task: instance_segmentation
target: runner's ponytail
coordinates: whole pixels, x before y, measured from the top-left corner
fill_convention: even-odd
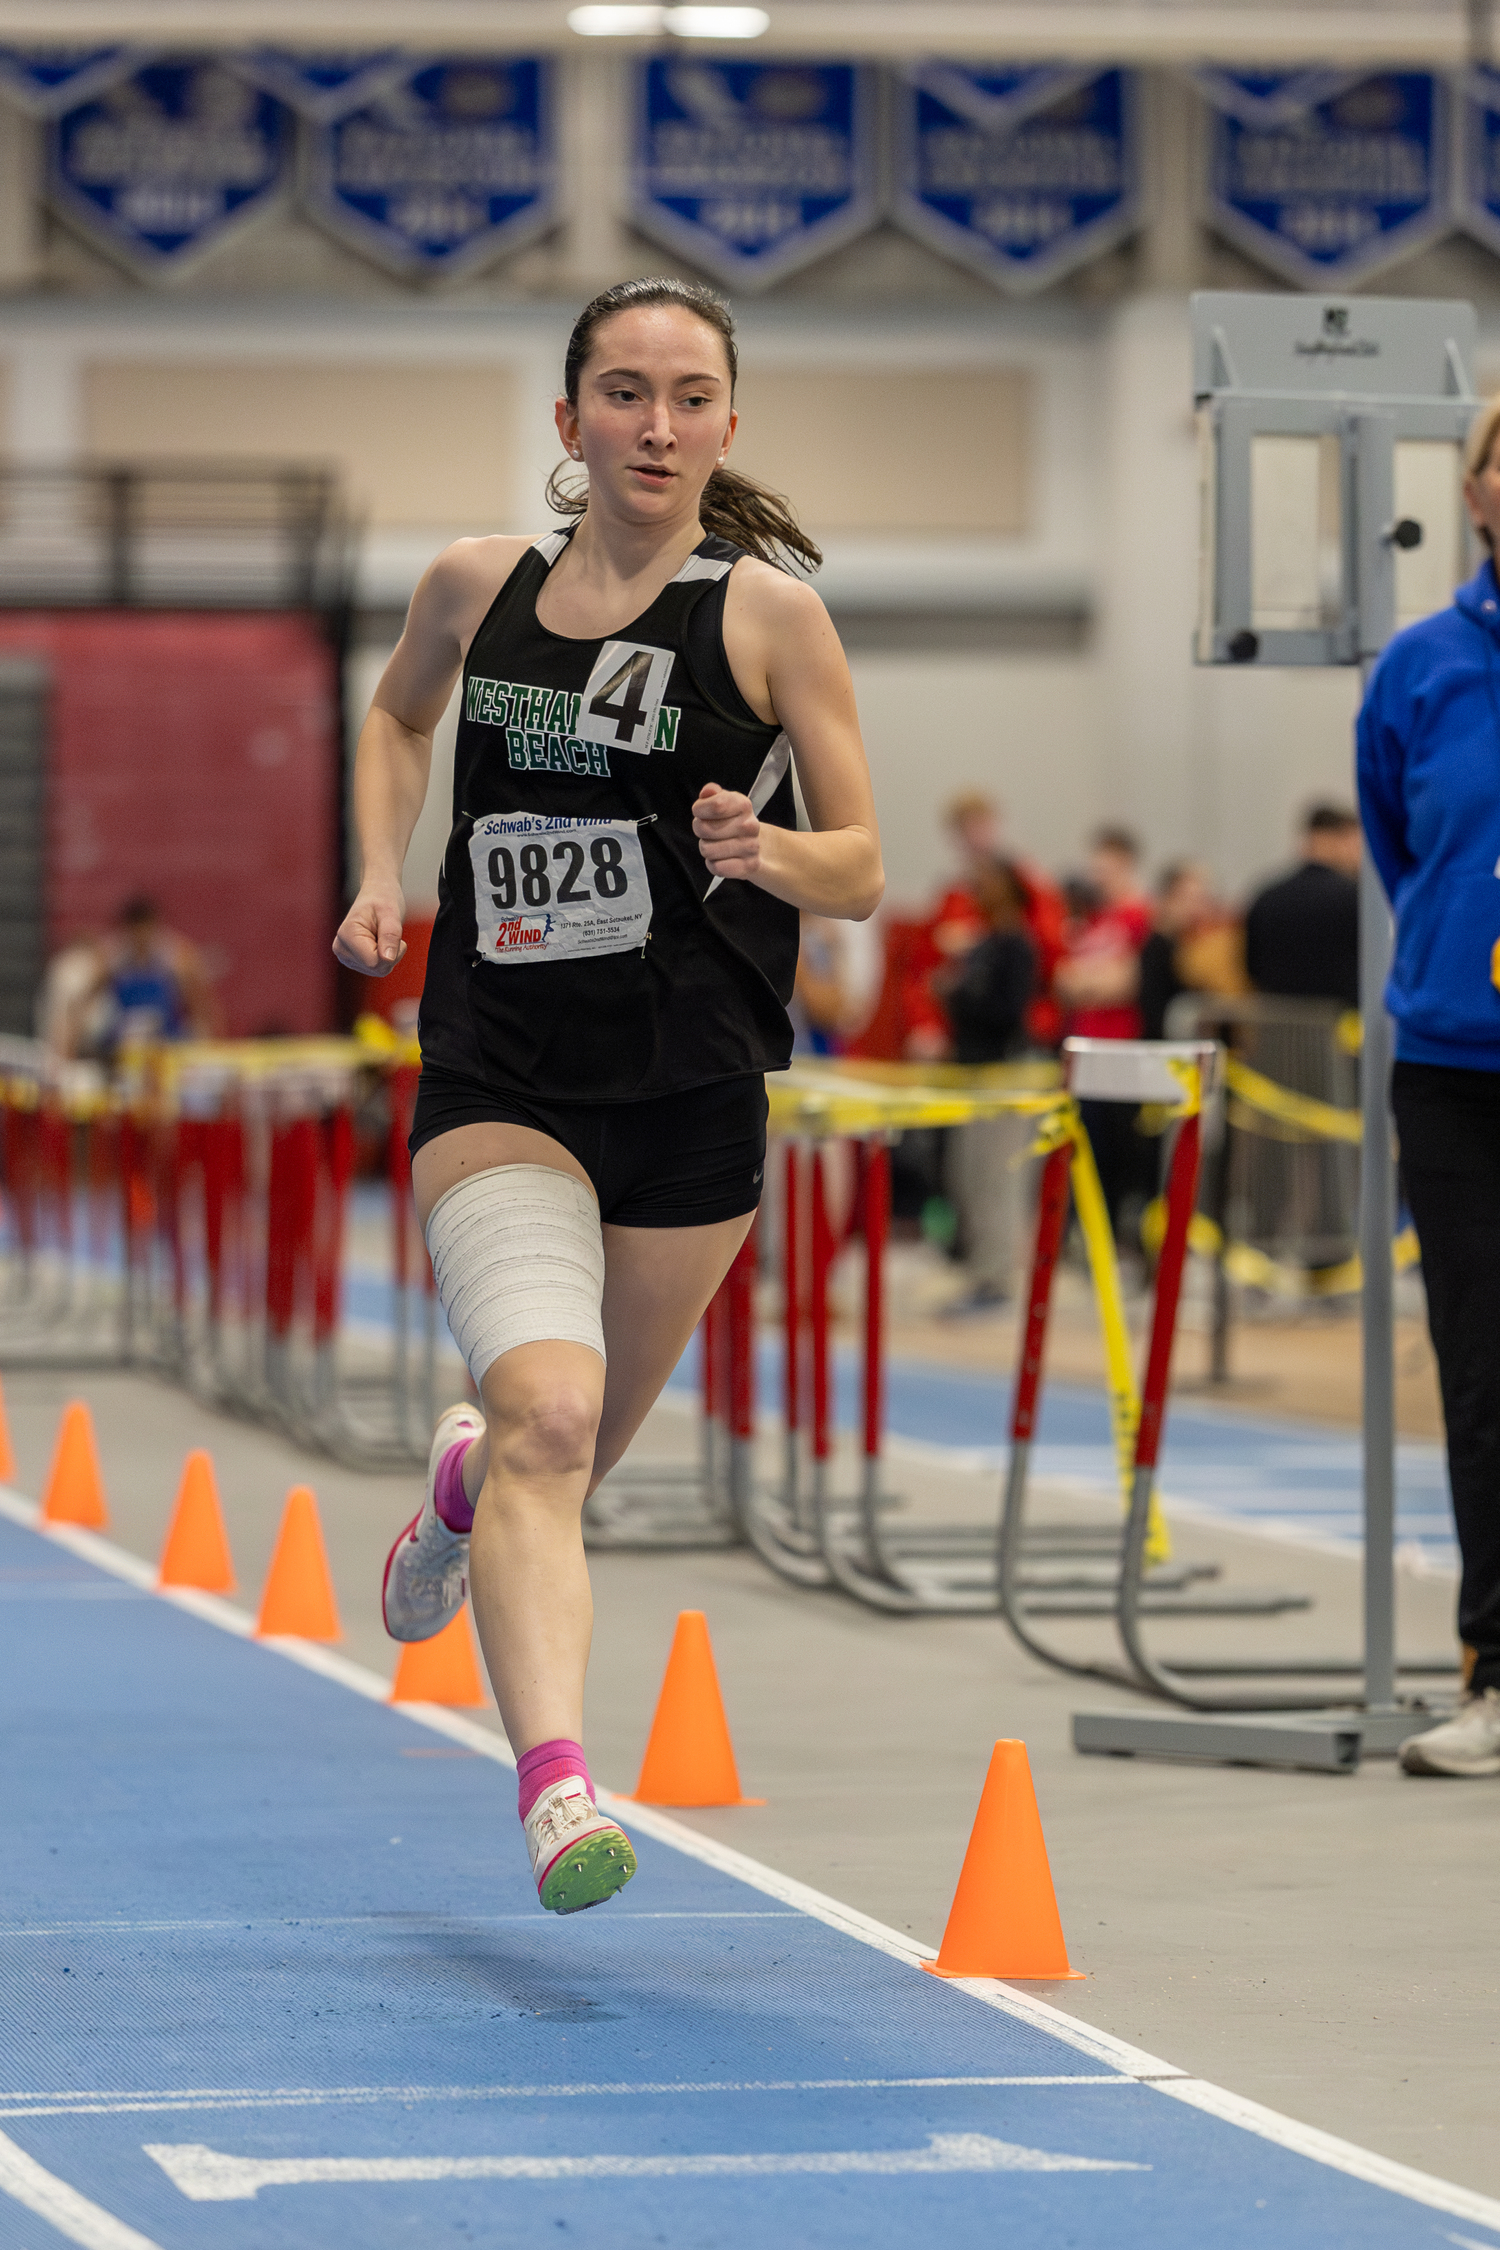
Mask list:
[[[757,559],[785,568],[790,558],[810,571],[821,566],[822,552],[800,526],[788,500],[757,481],[721,464],[712,471],[701,497],[699,513],[705,531],[729,541]],[[569,340],[565,360],[565,394],[570,405],[577,406],[581,372],[591,352],[598,329],[618,312],[661,305],[678,306],[705,322],[720,338],[728,365],[732,400],[739,367],[733,321],[725,300],[703,284],[651,276],[618,283],[594,298],[579,315]],[[587,510],[587,487],[567,478],[564,464],[548,480],[546,500],[555,513],[578,518]]]

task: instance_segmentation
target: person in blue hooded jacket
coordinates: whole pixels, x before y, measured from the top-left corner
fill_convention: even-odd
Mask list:
[[[1465,1662],[1465,1692],[1454,1718],[1405,1744],[1401,1762],[1409,1773],[1500,1776],[1500,587],[1494,563],[1500,531],[1500,404],[1497,398],[1478,416],[1467,448],[1465,496],[1471,520],[1489,556],[1448,608],[1398,633],[1374,668],[1356,730],[1360,809],[1369,847],[1396,916],[1395,951],[1386,1000],[1397,1027],[1392,1093],[1405,1188],[1421,1249],[1430,1328],[1442,1388],[1451,1490],[1462,1564],[1458,1617]]]

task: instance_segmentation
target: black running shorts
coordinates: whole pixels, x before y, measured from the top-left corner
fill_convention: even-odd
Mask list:
[[[758,1208],[764,1177],[767,1101],[763,1076],[740,1077],[641,1101],[592,1104],[549,1103],[488,1088],[476,1080],[423,1064],[409,1144],[412,1155],[435,1137],[464,1124],[505,1123],[528,1127],[559,1142],[579,1162],[598,1196],[602,1222],[623,1227],[700,1227],[744,1215]]]

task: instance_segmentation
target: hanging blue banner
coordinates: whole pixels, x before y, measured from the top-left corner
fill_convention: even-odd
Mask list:
[[[264,213],[290,184],[295,122],[284,105],[252,88],[217,62],[150,63],[94,100],[70,110],[51,127],[50,188],[53,205],[90,239],[148,276],[160,277],[181,270]]]
[[[874,88],[869,71],[851,64],[709,62],[688,56],[652,58],[639,67],[636,150],[631,189],[631,217],[640,230],[726,283],[749,289],[764,288],[869,229],[877,219],[874,134]]]
[[[1213,118],[1208,215],[1216,231],[1264,265],[1301,287],[1316,290],[1341,287],[1415,251],[1450,226],[1449,92],[1441,80],[1427,73],[1402,72],[1363,77],[1327,99],[1315,101],[1277,122],[1253,123],[1221,108]]]
[[[376,52],[301,53],[265,48],[232,58],[230,67],[252,84],[272,94],[299,113],[319,123],[328,123],[369,101],[410,67],[398,49]]]
[[[1139,141],[1134,83],[1126,72],[1063,68],[982,67],[930,62],[913,67],[897,90],[895,217],[905,230],[1013,293],[1032,293],[1114,245],[1140,224]]]
[[[97,93],[140,66],[147,58],[141,49],[121,46],[87,49],[1,47],[0,46],[0,90],[14,104],[36,118],[54,118]]]
[[[406,64],[399,79],[370,103],[310,135],[305,175],[305,200],[320,224],[399,274],[445,275],[467,270],[544,232],[556,218],[555,122],[550,66],[543,60],[508,57],[438,59]]]
[[[1493,251],[1500,252],[1500,69],[1472,66],[1459,81],[1462,100],[1458,178],[1457,218],[1463,229]]]
[[[1235,70],[1217,65],[1201,65],[1190,73],[1201,92],[1216,109],[1251,126],[1274,126],[1294,122],[1310,108],[1329,99],[1360,79],[1361,71],[1309,68],[1291,72],[1270,70]]]

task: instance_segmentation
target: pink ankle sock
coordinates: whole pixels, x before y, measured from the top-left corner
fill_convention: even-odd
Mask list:
[[[465,1494],[462,1478],[462,1466],[469,1447],[475,1440],[471,1438],[455,1442],[444,1454],[437,1469],[434,1493],[435,1512],[454,1534],[467,1535],[472,1528],[474,1511]]]
[[[546,1789],[570,1775],[582,1775],[591,1799],[594,1791],[584,1753],[580,1745],[563,1737],[544,1743],[520,1755],[517,1764],[519,1813],[523,1823],[536,1802]]]

